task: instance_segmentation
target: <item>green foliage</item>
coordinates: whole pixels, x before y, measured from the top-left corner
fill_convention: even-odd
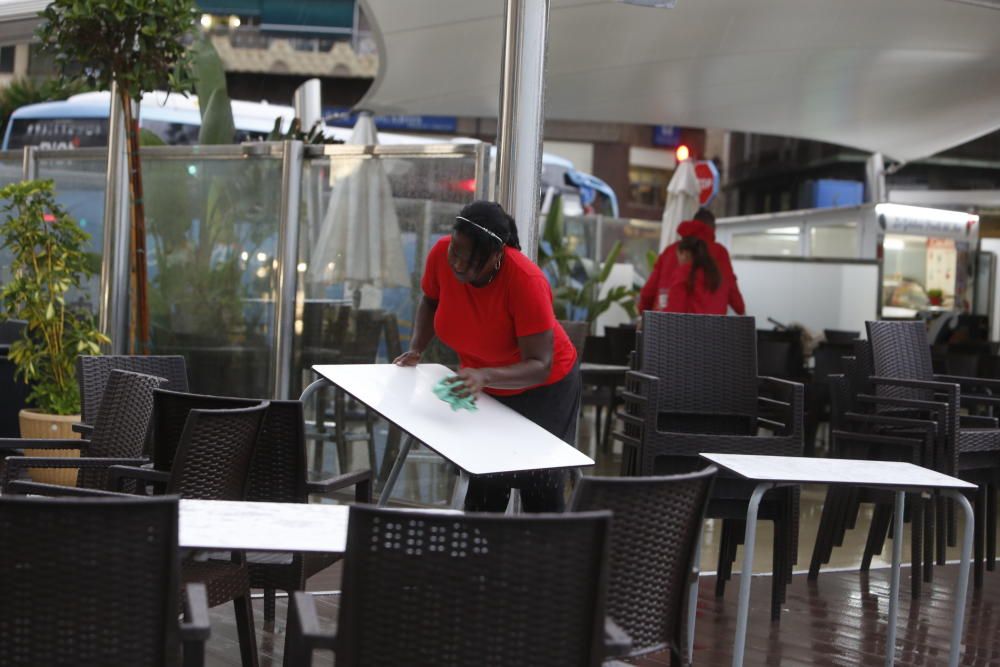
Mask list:
[[[323,132],[322,121],[317,121],[307,133],[302,130],[301,126],[301,122],[299,118],[293,118],[290,124],[288,131],[283,132],[281,128],[282,122],[282,118],[277,118],[272,129],[267,138],[267,141],[300,140],[309,145],[336,144],[344,143],[343,141],[333,137],[326,137]]]
[[[54,55],[55,66],[65,81],[84,81],[92,88],[108,90],[114,80],[134,100],[139,101],[143,92],[161,89],[169,91],[188,91],[191,87],[191,69],[190,54],[182,41],[192,30],[197,14],[194,0],[53,0],[41,14],[43,22],[37,33],[45,50]]]
[[[194,69],[195,89],[198,95],[201,124],[199,135],[199,144],[208,145],[232,144],[235,136],[235,127],[230,99],[228,94],[223,63],[212,43],[206,36],[202,36],[195,43],[192,49]]]
[[[582,319],[591,323],[614,304],[620,305],[631,317],[636,317],[635,304],[636,289],[619,285],[611,288],[603,298],[599,297],[601,285],[606,281],[621,252],[621,242],[616,242],[602,264],[597,264],[580,256],[567,244],[561,198],[557,197],[552,201],[545,223],[538,252],[538,264],[554,278],[554,308],[558,319]]]
[[[0,198],[9,201],[4,210],[6,218],[0,226],[1,247],[11,253],[12,280],[0,291],[0,315],[5,319],[23,319],[28,323],[23,337],[11,345],[9,357],[16,367],[16,377],[34,385],[27,400],[43,412],[53,414],[77,414],[81,407],[75,375],[76,357],[81,354],[100,354],[100,344],[110,343],[109,339],[98,331],[89,312],[67,306],[65,298],[67,293],[92,275],[92,261],[83,250],[88,237],[56,202],[51,181],[24,181],[6,186],[0,192]]]
[[[62,100],[79,93],[86,92],[91,89],[83,82],[79,81],[65,82],[56,78],[43,79],[27,78],[15,79],[0,91],[0,117],[2,117],[4,130],[11,114],[20,107],[41,102]]]

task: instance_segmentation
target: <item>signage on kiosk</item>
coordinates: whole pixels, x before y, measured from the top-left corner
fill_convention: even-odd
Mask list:
[[[718,194],[719,184],[719,173],[713,162],[709,160],[702,160],[694,162],[695,173],[698,180],[699,188],[699,202],[701,206],[705,206]]]

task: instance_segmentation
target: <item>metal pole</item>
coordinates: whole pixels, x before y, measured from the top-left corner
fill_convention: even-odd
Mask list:
[[[298,253],[299,247],[299,204],[301,196],[301,176],[303,165],[303,141],[283,141],[283,153],[278,246],[277,250],[278,268],[276,292],[274,307],[275,316],[273,342],[274,358],[272,390],[272,397],[276,399],[288,399],[290,393],[293,344]]]
[[[534,261],[537,257],[538,217],[544,112],[544,82],[549,6],[549,0],[506,0],[502,62],[497,144],[496,199],[516,221],[522,251]]]
[[[38,176],[37,159],[36,155],[37,147],[33,146],[26,146],[23,148],[22,167],[22,180],[35,180]]]
[[[104,206],[102,255],[99,303],[99,328],[112,341],[107,351],[112,354],[126,354],[129,346],[130,239],[131,235],[127,146],[124,112],[117,90],[117,84],[113,83],[110,97],[108,147]]]

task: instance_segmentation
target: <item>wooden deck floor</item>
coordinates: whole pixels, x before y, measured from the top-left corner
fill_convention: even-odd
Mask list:
[[[804,574],[796,575],[779,623],[768,622],[769,577],[754,576],[745,664],[773,666],[876,667],[884,664],[889,569],[878,569],[866,577],[855,571],[823,572],[817,584],[808,583]],[[900,667],[945,665],[953,611],[952,592],[958,566],[951,565],[935,569],[935,578],[915,604],[910,600],[907,569],[903,574],[903,586],[900,603],[897,663]],[[738,581],[735,575],[723,599],[714,598],[714,576],[701,579],[696,637],[695,665],[730,665]],[[970,591],[962,666],[1000,665],[1000,573],[987,573],[983,589],[977,593]],[[209,643],[209,665],[216,667],[240,664],[235,627],[230,605],[212,609],[212,638]],[[263,628],[260,600],[254,602],[262,667],[280,666],[284,633],[285,603],[279,599],[277,623],[274,628]],[[335,623],[338,596],[322,595],[316,598],[323,622]],[[338,587],[339,567],[335,566],[312,581],[312,590],[334,590]],[[644,667],[670,665],[666,657],[653,655],[635,663]],[[332,655],[317,655],[316,665],[334,665]]]

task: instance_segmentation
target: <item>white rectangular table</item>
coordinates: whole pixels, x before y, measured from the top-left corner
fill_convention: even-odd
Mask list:
[[[750,587],[758,510],[763,494],[772,488],[805,484],[845,485],[878,488],[895,491],[894,526],[889,612],[887,622],[886,665],[894,665],[896,629],[903,533],[903,511],[906,492],[923,492],[939,491],[955,500],[964,510],[962,555],[957,586],[949,660],[949,667],[957,667],[960,654],[973,534],[973,510],[961,491],[975,489],[974,484],[908,463],[858,460],[701,453],[702,457],[746,479],[758,482],[751,496],[747,513],[743,564],[740,579],[737,625],[732,664],[737,667],[743,664],[749,605]]]
[[[349,508],[345,505],[260,502],[224,501],[181,499],[179,505],[179,546],[183,548],[220,550],[247,550],[252,551],[345,553]]]
[[[420,442],[459,468],[460,476],[452,496],[452,508],[461,509],[471,476],[551,469],[565,469],[593,465],[594,461],[578,450],[488,395],[482,393],[476,401],[477,411],[454,410],[432,392],[435,384],[453,373],[447,367],[436,364],[421,364],[414,367],[402,367],[391,364],[363,364],[359,365],[320,365],[312,367],[321,377],[303,392],[302,401],[318,388],[328,383],[338,387],[407,434],[378,502],[380,506],[387,504],[413,442]]]

